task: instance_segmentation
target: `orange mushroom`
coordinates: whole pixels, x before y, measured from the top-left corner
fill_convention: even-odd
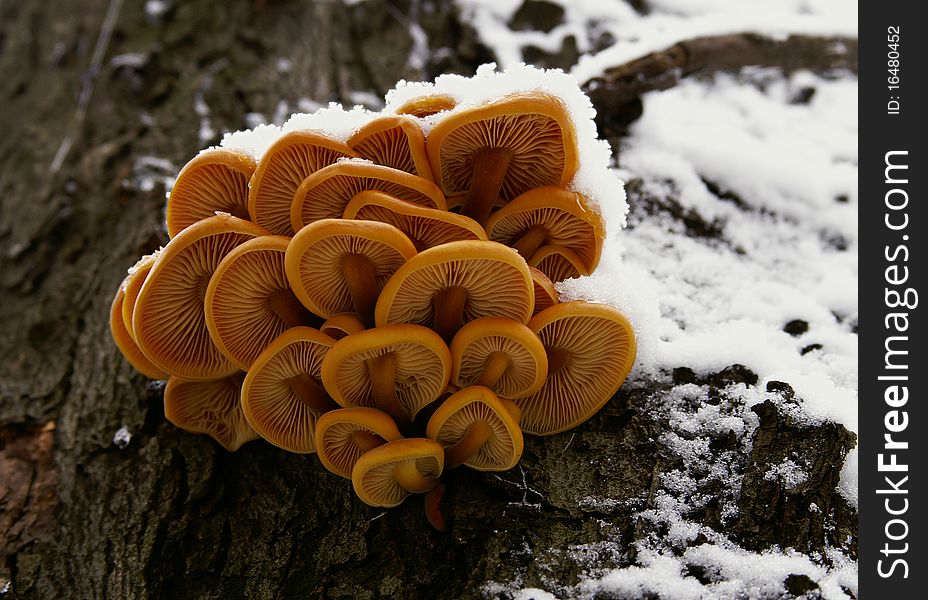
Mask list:
[[[525,325],[510,319],[494,317],[485,317],[466,324],[457,332],[450,346],[452,358],[452,383],[462,388],[475,385],[487,387],[500,396],[511,399],[533,394],[544,384],[547,373],[547,357],[540,339]]]
[[[344,219],[360,219],[377,221],[391,224],[405,233],[419,251],[453,241],[466,240],[486,240],[487,236],[483,228],[475,221],[467,217],[442,210],[420,206],[377,191],[363,191],[356,195],[346,207],[343,215]]]
[[[427,437],[436,441],[444,447],[446,468],[454,468],[463,464],[480,471],[505,471],[515,466],[521,457],[524,441],[518,422],[492,390],[482,386],[472,386],[461,390],[450,397],[433,414],[427,426]]]
[[[542,272],[535,267],[529,267],[533,283],[535,303],[533,315],[559,302],[559,297],[556,289],[552,281]]]
[[[306,225],[321,219],[341,217],[351,199],[363,191],[376,190],[421,206],[445,210],[446,204],[440,189],[432,181],[396,169],[374,164],[368,161],[344,160],[320,170],[305,179],[293,195],[290,211],[291,224],[294,231],[298,231]]]
[[[109,316],[111,333],[114,341],[124,358],[138,371],[147,377],[157,380],[167,380],[169,375],[149,360],[134,341],[131,330],[127,328],[122,317],[125,298],[124,285],[120,285],[112,302]]]
[[[241,403],[245,417],[251,426],[259,435],[275,445],[291,452],[310,453],[316,451],[314,434],[317,419],[326,412],[339,408],[319,383],[323,359],[336,341],[317,330],[307,327],[295,327],[278,336],[254,361],[243,383]]]
[[[336,162],[339,158],[356,156],[346,144],[313,131],[292,131],[279,138],[267,151],[257,166],[250,183],[248,208],[251,220],[274,234],[292,236],[294,232],[290,222],[290,209],[295,193],[303,181],[313,173]]]
[[[401,266],[385,285],[376,305],[375,319],[378,326],[393,323],[416,323],[430,326],[448,341],[463,324],[483,316],[501,316],[525,323],[532,313],[534,298],[533,284],[525,261],[513,250],[496,242],[482,241],[457,241],[424,250]]]
[[[314,313],[325,318],[341,313],[354,312],[364,324],[372,324],[376,300],[386,282],[401,265],[416,254],[415,246],[401,231],[388,224],[370,221],[355,221],[339,219],[324,219],[302,228],[292,239],[286,252],[285,267],[292,289],[301,302]]]
[[[122,302],[122,318],[125,328],[134,341],[135,337],[133,329],[132,317],[139,292],[157,258],[159,251],[149,255],[146,255],[139,259],[134,266],[129,269],[128,274],[121,286],[124,293],[124,298]]]
[[[394,111],[398,114],[405,114],[420,118],[424,118],[441,112],[451,110],[457,105],[457,101],[453,97],[446,95],[437,94],[423,96],[411,99],[403,104]]]
[[[587,273],[591,272],[599,262],[605,231],[601,217],[587,207],[587,203],[581,194],[556,187],[541,187],[524,193],[490,216],[486,223],[486,231],[489,238],[513,247],[528,260],[542,245],[557,245],[571,250],[580,258]]]
[[[238,372],[238,367],[222,354],[210,337],[205,317],[204,299],[211,276],[223,258],[237,246],[253,238],[267,234],[262,228],[250,222],[228,215],[217,215],[193,224],[182,231],[163,249],[140,290],[133,314],[133,329],[139,346],[151,362],[167,373],[188,379],[201,380],[216,379]]]
[[[336,340],[339,340],[347,336],[364,330],[365,326],[355,313],[341,313],[332,316],[324,322],[320,327],[320,331]]]
[[[382,115],[373,119],[359,129],[349,138],[347,143],[359,156],[373,161],[378,164],[410,173],[431,181],[433,178],[425,149],[425,138],[418,122],[415,118],[402,115]]]
[[[447,346],[435,332],[417,325],[392,325],[362,331],[339,340],[328,354],[322,365],[322,382],[329,393],[342,407],[359,406],[375,407],[389,414],[401,428],[407,427],[421,409],[439,397],[448,384],[451,370],[451,358]]]
[[[510,96],[491,103],[450,113],[433,127],[427,139],[426,146],[433,174],[447,197],[465,194],[464,214],[484,223],[498,197],[507,202],[533,188],[552,185],[564,187],[571,181],[579,166],[575,129],[566,108],[558,98],[539,92],[530,92]]]
[[[528,260],[528,264],[543,272],[551,281],[558,282],[584,275],[589,275],[591,271],[584,262],[582,258],[573,251],[563,246],[550,245],[541,247]]]
[[[403,438],[393,420],[386,414],[374,408],[360,407],[338,409],[325,413],[317,420],[315,437],[318,456],[324,467],[337,475],[350,479],[353,467],[359,458],[366,452],[387,442]]]
[[[542,388],[534,394],[514,401],[522,410],[521,427],[527,433],[538,435],[550,435],[573,428],[591,417],[614,395],[631,370],[636,355],[636,338],[631,324],[618,310],[606,305],[577,301],[557,304],[535,315],[527,326],[539,336],[548,354],[548,375]]]
[[[249,182],[256,168],[256,161],[245,153],[222,148],[212,148],[201,152],[184,166],[179,173],[170,193],[166,208],[166,224],[169,237],[173,238],[183,229],[200,220],[214,216],[216,212],[224,212],[243,219],[249,219],[248,204]]]
[[[211,337],[217,348],[241,370],[248,370],[255,359],[275,338],[289,328],[312,323],[315,317],[303,306],[290,289],[284,265],[286,252],[290,239],[282,236],[262,236],[246,242],[232,250],[218,265],[209,282],[204,299],[205,319]]]
[[[164,408],[166,418],[177,427],[188,432],[206,434],[212,437],[227,450],[235,451],[245,443],[260,438],[248,424],[242,412],[240,396],[244,374],[239,372],[227,377],[215,380],[201,381],[189,381],[174,377],[169,378],[164,390]]]
[[[388,508],[396,506],[411,494],[428,492],[437,486],[444,467],[444,459],[442,447],[434,441],[423,438],[415,438],[390,441],[367,452],[358,459],[352,471],[353,488],[360,499],[368,505]]]

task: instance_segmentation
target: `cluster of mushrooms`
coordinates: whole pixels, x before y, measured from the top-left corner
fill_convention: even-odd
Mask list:
[[[598,411],[620,387],[635,360],[635,336],[627,319],[612,307],[584,302],[559,302],[553,282],[590,273],[599,261],[605,229],[582,195],[567,188],[580,164],[574,126],[561,100],[542,92],[526,92],[458,110],[452,97],[436,95],[417,98],[391,114],[374,115],[344,143],[315,130],[291,131],[281,136],[257,162],[246,153],[219,147],[203,151],[181,169],[167,204],[168,245],[131,267],[111,306],[112,335],[127,360],[147,377],[167,381],[164,398],[166,418],[186,431],[209,434],[230,451],[258,437],[293,453],[316,453],[325,468],[350,480],[362,501],[374,506],[395,507],[409,495],[436,489],[444,469],[465,465],[478,470],[501,471],[515,467],[523,450],[523,434],[550,435],[575,427]],[[421,119],[430,115],[434,122],[425,136]]]

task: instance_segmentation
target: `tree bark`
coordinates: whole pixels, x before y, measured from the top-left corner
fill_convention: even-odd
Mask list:
[[[418,80],[451,71],[469,72],[491,57],[449,4],[436,0],[346,5],[341,2],[171,2],[165,15],[146,14],[142,0],[65,0],[0,3],[0,166],[0,541],[0,593],[20,598],[479,597],[487,581],[520,581],[525,585],[572,585],[585,570],[630,564],[635,558],[632,543],[654,531],[633,517],[650,504],[660,475],[681,466],[658,441],[668,422],[648,408],[673,383],[668,379],[625,386],[600,414],[570,433],[528,440],[520,467],[498,475],[458,469],[447,477],[443,509],[451,531],[441,534],[427,525],[421,496],[391,510],[370,509],[355,498],[350,484],[324,470],[314,456],[290,454],[258,441],[229,454],[208,438],[179,431],[164,420],[161,387],[133,371],[111,342],[107,320],[109,303],[128,266],[167,242],[163,221],[165,182],[202,146],[217,143],[220,130],[244,128],[247,113],[295,112],[300,100],[355,102],[357,91],[381,95],[399,78]],[[698,519],[752,549],[778,544],[810,551],[856,538],[855,513],[835,491],[835,481],[854,436],[837,426],[803,428],[772,404],[763,406],[754,450],[735,469],[759,486],[741,497],[739,518],[726,522],[710,504]],[[806,486],[787,491],[763,479],[764,467],[799,449],[815,454]],[[823,511],[784,532],[761,507],[770,501],[785,518],[814,500]],[[615,549],[590,564],[558,554],[558,548],[609,542]],[[416,22],[429,37],[425,64],[409,60],[414,46],[408,23]],[[718,389],[752,377],[745,369],[736,367],[703,381]],[[628,498],[629,502],[605,504],[590,499]],[[641,206],[659,206],[663,200],[641,198]],[[740,442],[721,436],[718,447]],[[770,392],[783,400],[786,388]]]

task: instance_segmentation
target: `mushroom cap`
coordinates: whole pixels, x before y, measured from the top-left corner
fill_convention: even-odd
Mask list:
[[[233,249],[218,265],[210,280],[204,299],[205,318],[209,332],[218,349],[241,370],[248,370],[255,359],[276,337],[291,327],[308,324],[313,318],[291,291],[284,266],[286,251],[291,238],[282,236],[262,236],[248,241]]]
[[[246,421],[241,409],[240,396],[244,373],[238,372],[220,379],[203,381],[190,381],[172,376],[168,381],[164,390],[164,404],[165,416],[172,424],[185,431],[210,435],[227,450],[235,451],[245,443],[259,438]]]
[[[310,453],[315,451],[314,433],[317,418],[325,411],[314,404],[336,406],[327,398],[308,399],[304,394],[313,393],[326,394],[321,385],[305,381],[307,376],[317,382],[320,378],[320,368],[326,354],[336,342],[332,339],[311,327],[294,327],[279,336],[257,357],[244,380],[242,387],[241,405],[245,417],[253,429],[262,437],[274,445],[289,451],[299,453]],[[313,390],[309,391],[305,389],[307,382]]]
[[[320,325],[320,331],[337,341],[349,335],[362,331],[367,329],[355,313],[341,313],[332,316]]]
[[[445,111],[451,110],[457,105],[457,101],[451,96],[438,94],[414,98],[406,102],[394,111],[398,114],[402,114],[411,115],[418,118],[423,118]]]
[[[394,379],[397,399],[405,412],[413,419],[419,410],[440,396],[447,386],[450,376],[452,363],[450,353],[444,341],[432,330],[416,325],[403,324],[379,327],[350,335],[338,341],[328,354],[322,364],[322,380],[326,389],[335,401],[343,407],[359,406],[368,407],[376,406],[367,364],[368,360],[392,353],[395,357]]]
[[[463,323],[485,316],[501,316],[525,323],[532,314],[534,301],[533,284],[526,263],[516,251],[495,242],[469,240],[452,242],[422,251],[401,266],[385,285],[377,302],[375,319],[378,326],[394,323],[416,323],[430,326],[434,325],[433,296],[445,289],[457,287],[465,290],[467,296],[463,311]]]
[[[249,219],[248,204],[249,182],[256,168],[256,161],[250,156],[241,152],[222,148],[211,148],[201,152],[187,163],[181,170],[171,190],[166,207],[166,224],[169,237],[173,238],[182,230],[195,222],[212,216],[217,212],[225,212],[244,219]]]
[[[290,217],[293,230],[298,231],[304,226],[320,219],[341,217],[349,201],[359,193],[366,190],[377,190],[418,205],[446,210],[446,204],[440,189],[430,180],[399,170],[367,162],[344,160],[322,169],[307,177],[294,192],[290,209]]]
[[[355,437],[359,432],[378,437],[387,442],[403,438],[394,421],[385,413],[374,408],[360,407],[352,407],[329,411],[317,419],[315,437],[318,458],[325,468],[339,476],[350,479],[353,467],[364,452],[364,448],[358,444]]]
[[[267,234],[265,230],[250,222],[227,215],[218,215],[198,222],[180,232],[160,253],[139,293],[133,313],[133,327],[138,345],[150,360],[161,369],[173,375],[194,380],[219,379],[240,370],[220,352],[210,337],[205,317],[204,297],[211,276],[223,258],[237,246],[255,237]]]
[[[404,468],[414,468],[421,476],[434,480],[436,485],[444,467],[444,457],[442,447],[434,441],[423,438],[394,440],[368,451],[358,459],[352,471],[353,488],[360,499],[368,505],[388,508],[398,506],[411,492],[401,485],[397,479],[396,470]]]
[[[579,168],[579,160],[575,130],[566,107],[555,97],[539,92],[529,92],[509,96],[488,104],[481,105],[451,113],[432,128],[427,139],[426,146],[433,174],[447,197],[467,192],[471,185],[474,154],[482,148],[508,148],[512,153],[506,175],[499,192],[501,198],[508,201],[533,188],[547,185],[566,186]]]
[[[524,193],[491,215],[486,223],[486,232],[490,239],[512,246],[518,242],[522,236],[533,229],[537,229],[539,240],[535,248],[544,245],[556,245],[570,249],[579,256],[588,273],[593,271],[600,260],[605,231],[601,217],[587,207],[587,203],[581,194],[564,189],[549,186],[530,190]]]
[[[472,424],[482,421],[489,425],[490,435],[486,442],[462,464],[481,471],[505,471],[515,466],[521,457],[524,443],[521,429],[518,422],[492,390],[482,386],[471,386],[458,391],[441,404],[432,416],[427,425],[427,437],[438,442],[446,450],[461,441]]]
[[[343,266],[343,259],[349,255],[360,255],[370,260],[374,270],[374,283],[378,292],[399,267],[416,254],[415,245],[400,231],[391,225],[372,221],[356,221],[340,219],[324,219],[305,226],[293,237],[286,252],[285,267],[292,289],[301,302],[314,313],[324,318],[329,318],[339,313],[356,312]]]
[[[410,173],[431,181],[433,178],[425,149],[425,138],[419,123],[415,118],[402,115],[382,115],[373,119],[359,129],[346,142],[359,156],[373,161],[378,164]]]
[[[546,349],[549,360],[548,376],[543,386],[536,394],[513,401],[523,410],[521,426],[526,433],[537,435],[551,435],[575,427],[595,414],[615,393],[624,381],[633,366],[636,353],[636,338],[631,324],[618,310],[606,305],[577,301],[556,304],[532,318],[528,325],[540,338]]]
[[[470,322],[459,330],[450,344],[452,359],[452,383],[462,388],[483,384],[499,396],[511,399],[534,394],[544,384],[547,373],[547,355],[540,339],[524,324],[508,319],[496,317],[485,317]],[[505,366],[495,383],[483,383],[481,377],[495,360],[504,360]]]
[[[279,138],[267,151],[258,164],[250,183],[248,208],[251,220],[274,234],[292,236],[294,232],[290,220],[290,211],[295,193],[305,179],[313,173],[336,162],[339,158],[356,156],[346,144],[313,131],[292,131]]]
[[[156,253],[146,255],[139,259],[134,266],[129,269],[128,273],[121,286],[124,293],[124,298],[122,302],[122,317],[125,328],[134,341],[135,337],[132,318],[138,295],[158,255],[157,251]]]
[[[561,246],[549,245],[540,247],[528,260],[528,264],[544,273],[552,282],[558,282],[584,275],[589,275],[592,271],[588,269],[582,258],[568,248]]]
[[[425,207],[408,202],[378,191],[363,191],[356,195],[348,204],[343,215],[344,219],[363,219],[388,223],[403,231],[420,250],[459,240],[486,240],[487,236],[483,228],[471,218],[442,210]]]
[[[110,306],[110,327],[113,340],[124,357],[135,369],[151,379],[160,380],[168,379],[169,375],[150,361],[141,350],[134,340],[130,330],[126,327],[122,317],[125,293],[121,284]]]
[[[545,309],[555,304],[559,303],[559,297],[556,289],[552,281],[541,271],[535,267],[530,266],[529,269],[533,280],[535,304],[533,316]]]

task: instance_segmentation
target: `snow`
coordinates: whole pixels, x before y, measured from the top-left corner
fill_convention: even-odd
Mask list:
[[[127,448],[133,436],[126,426],[121,426],[115,433],[112,441],[114,445],[121,450]]]

